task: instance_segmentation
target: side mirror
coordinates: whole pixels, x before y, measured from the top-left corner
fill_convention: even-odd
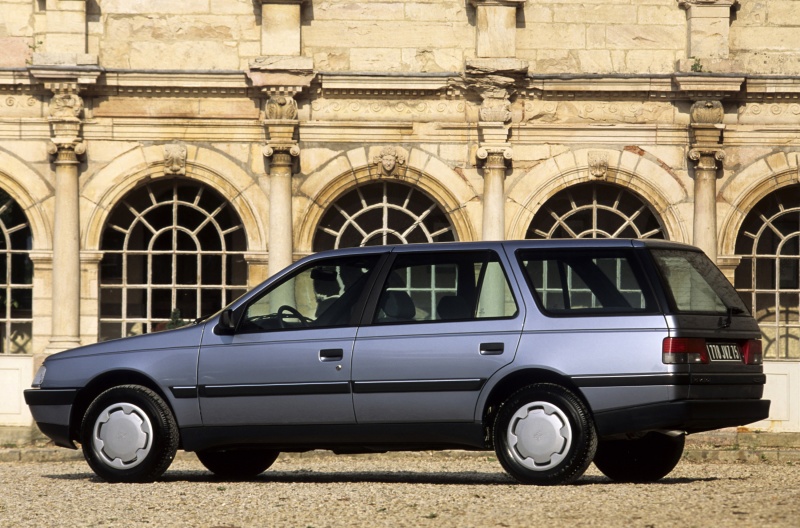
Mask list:
[[[214,329],[214,333],[218,335],[233,335],[235,332],[235,324],[233,318],[233,313],[231,309],[226,309],[221,312],[218,323]]]

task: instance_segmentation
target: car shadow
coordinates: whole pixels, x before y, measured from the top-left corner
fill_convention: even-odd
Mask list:
[[[516,485],[516,481],[505,473],[439,472],[381,472],[375,471],[353,472],[320,472],[305,470],[286,472],[274,472],[268,471],[255,478],[244,481],[232,479],[218,478],[209,472],[200,470],[175,470],[166,472],[158,482],[234,483],[243,482],[294,484],[305,483],[317,484],[338,483],[370,483],[447,485],[452,486],[479,486]],[[639,485],[662,486],[719,481],[718,477],[681,477],[671,478],[667,477],[655,482]],[[51,475],[43,475],[43,478],[58,480],[88,481],[100,483],[104,481],[91,472]],[[603,476],[585,475],[569,486],[602,485],[624,485],[628,483],[616,483]]]

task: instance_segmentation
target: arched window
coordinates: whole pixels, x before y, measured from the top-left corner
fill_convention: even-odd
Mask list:
[[[247,283],[247,267],[244,257],[246,242],[243,226],[237,214],[220,194],[201,183],[184,179],[172,179],[151,182],[130,192],[112,211],[103,232],[101,248],[104,253],[101,263],[100,284],[100,340],[151,332],[178,325],[215,312],[243,293]]]
[[[665,232],[661,220],[640,197],[624,188],[613,184],[598,182],[580,184],[561,190],[547,201],[536,213],[530,224],[526,235],[527,239],[556,238],[665,238]]]
[[[444,211],[422,191],[400,183],[386,181],[362,185],[340,197],[324,214],[316,233],[313,246],[314,251],[337,248],[395,244],[455,241],[454,230]]]
[[[737,235],[735,253],[741,257],[741,261],[735,272],[735,285],[761,327],[765,357],[776,359],[800,359],[800,184],[796,184],[771,193],[756,204],[747,215]]]
[[[23,353],[31,353],[32,321],[32,288],[33,268],[29,253],[32,246],[31,230],[26,216],[19,205],[5,192],[0,189],[0,311],[0,352],[8,354]]]

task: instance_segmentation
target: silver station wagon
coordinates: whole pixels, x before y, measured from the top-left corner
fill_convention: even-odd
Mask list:
[[[685,434],[750,423],[768,417],[769,401],[762,399],[764,379],[759,328],[725,276],[695,247],[658,241],[622,240],[545,240],[371,247],[319,253],[295,263],[216,314],[184,328],[85,346],[49,356],[24,394],[39,428],[58,445],[75,449],[78,442],[90,467],[105,481],[146,483],[162,476],[179,449],[195,452],[204,466],[221,478],[252,478],[267,469],[280,453],[322,449],[345,453],[451,449],[494,450],[505,471],[523,484],[566,484],[578,479],[592,462],[614,481],[653,481],[669,474],[682,456]]]

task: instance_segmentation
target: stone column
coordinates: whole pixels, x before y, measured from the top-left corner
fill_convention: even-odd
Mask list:
[[[484,160],[483,169],[484,182],[483,195],[482,240],[505,240],[505,174],[507,169],[506,162],[512,159],[512,151],[509,144],[486,143],[482,144],[478,149],[477,154],[478,159]]]
[[[270,202],[269,221],[269,240],[268,244],[269,258],[268,264],[269,276],[273,275],[293,262],[293,224],[292,201],[292,178],[294,162],[293,158],[299,156],[300,150],[294,137],[297,126],[297,104],[291,96],[275,95],[270,98],[266,106],[266,119],[265,123],[268,139],[263,152],[269,163]]]
[[[716,262],[718,241],[716,216],[717,210],[716,206],[718,163],[724,160],[725,156],[722,143],[722,133],[724,129],[722,104],[718,101],[698,101],[692,107],[690,113],[692,121],[691,126],[692,144],[688,157],[697,162],[694,171],[694,203],[693,244],[703,250],[712,260]]]
[[[83,100],[73,91],[56,91],[50,106],[50,122],[53,135],[47,152],[55,156],[55,204],[53,234],[52,315],[52,330],[47,352],[55,352],[80,345],[80,228],[79,213],[78,156],[85,154],[86,146],[80,136],[81,122],[80,115],[83,109]]]

